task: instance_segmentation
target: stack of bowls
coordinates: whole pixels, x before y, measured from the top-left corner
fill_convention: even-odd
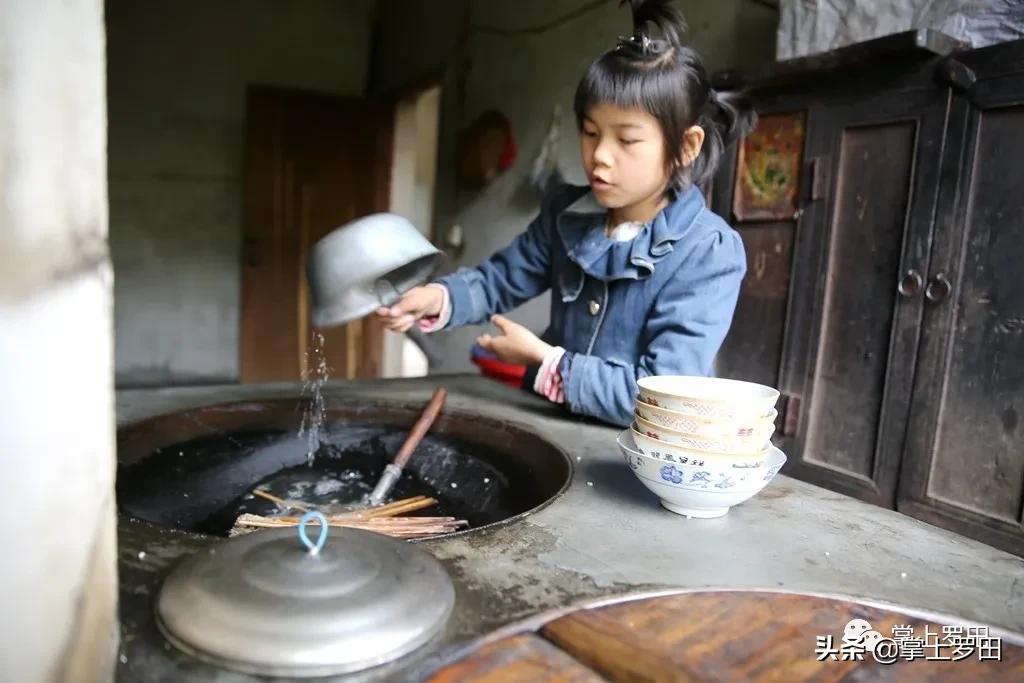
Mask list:
[[[785,461],[785,455],[771,444],[779,392],[767,386],[727,379],[684,376],[650,376],[640,380],[633,425],[619,437],[619,446],[628,464],[644,485],[657,495],[666,509],[691,517],[716,517],[726,514],[731,507],[752,497],[775,476]]]

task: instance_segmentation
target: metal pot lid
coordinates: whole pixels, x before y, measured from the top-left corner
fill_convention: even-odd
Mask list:
[[[294,528],[252,532],[187,559],[172,572],[161,588],[157,603],[157,620],[163,634],[177,647],[211,663],[248,673],[297,677],[330,675],[358,671],[396,659],[423,645],[444,628],[454,603],[454,587],[442,566],[430,555],[405,542],[370,532],[345,528],[330,528],[330,542],[323,543],[327,533],[321,533],[319,549],[305,537],[305,529],[300,525],[301,542]],[[313,527],[314,532],[326,532],[327,527]]]

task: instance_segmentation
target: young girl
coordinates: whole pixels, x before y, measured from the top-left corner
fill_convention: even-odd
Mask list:
[[[590,187],[561,186],[544,198],[539,216],[509,245],[475,268],[462,268],[434,283],[408,291],[396,305],[376,312],[388,328],[401,332],[416,324],[429,331],[491,321],[501,334],[481,336],[477,343],[506,362],[538,367],[529,388],[575,412],[623,426],[630,424],[638,378],[657,374],[708,375],[730,325],[746,265],[741,238],[719,217],[707,209],[697,185],[712,176],[724,147],[751,130],[755,116],[738,96],[727,97],[712,90],[699,54],[682,45],[683,19],[667,0],[631,0],[635,32],[593,63],[581,79],[574,97],[582,159]],[[551,288],[551,324],[541,338],[501,315]]]

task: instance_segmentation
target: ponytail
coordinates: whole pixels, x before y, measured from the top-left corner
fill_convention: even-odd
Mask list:
[[[704,144],[689,170],[691,182],[701,184],[713,177],[723,153],[734,143],[749,134],[756,127],[757,116],[748,97],[740,92],[717,92],[709,87],[706,104],[696,123],[705,131]]]
[[[677,8],[670,4],[669,0],[628,0],[630,6],[634,28],[631,40],[638,40],[642,42],[646,37],[648,44],[663,42],[669,47],[682,47],[682,37],[688,29],[685,20]],[[645,30],[648,24],[659,30],[662,36],[662,41],[651,41],[649,32]],[[627,0],[620,0],[621,6]]]
[[[750,132],[755,125],[756,117],[747,98],[739,93],[717,93],[711,89],[705,66],[698,53],[682,43],[687,24],[670,0],[620,0],[620,5],[629,3],[633,21],[633,34],[619,40],[617,45],[591,64],[577,87],[574,106],[578,126],[582,128],[584,118],[593,106],[606,103],[625,109],[638,108],[652,115],[659,123],[664,137],[669,193],[684,189],[692,183],[702,184],[713,176],[722,153],[733,143]],[[680,156],[686,131],[693,125],[700,125],[705,130],[705,139],[700,152],[691,165],[683,166]]]

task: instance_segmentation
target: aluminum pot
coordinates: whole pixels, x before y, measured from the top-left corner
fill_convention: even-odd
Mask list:
[[[362,318],[374,312],[378,307],[391,305],[410,289],[424,283],[433,275],[444,260],[444,254],[429,241],[407,219],[394,214],[380,213],[357,219],[334,230],[313,245],[307,265],[307,274],[313,305],[313,324],[317,327],[334,327]],[[415,325],[406,334],[425,354],[431,367],[436,366],[441,356],[435,347]]]

